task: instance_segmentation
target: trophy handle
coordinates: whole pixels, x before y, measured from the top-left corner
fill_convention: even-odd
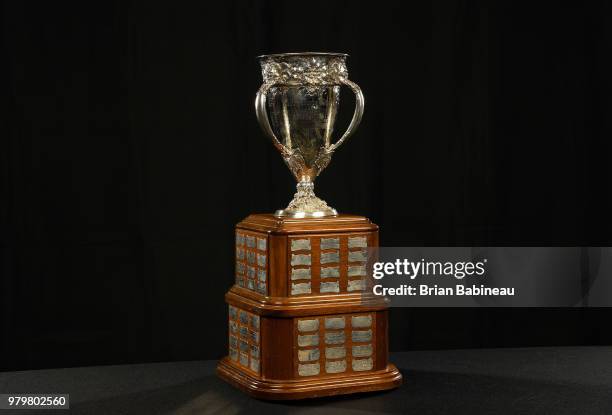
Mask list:
[[[363,115],[364,107],[364,97],[362,92],[359,86],[353,82],[347,79],[341,79],[341,83],[349,87],[354,92],[356,100],[356,104],[354,113],[351,121],[346,131],[337,142],[329,146],[327,150],[330,153],[334,151],[348,138],[353,134],[358,127],[361,121]]]
[[[283,156],[289,155],[292,151],[281,143],[276,136],[273,131],[270,124],[266,109],[266,97],[268,90],[275,84],[272,82],[263,83],[256,95],[255,104],[255,111],[258,122],[264,133],[271,139],[274,146],[280,151]]]

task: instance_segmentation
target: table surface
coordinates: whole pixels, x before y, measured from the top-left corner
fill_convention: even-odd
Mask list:
[[[171,414],[175,415],[194,414],[330,414],[398,413],[403,414],[581,414],[612,414],[612,347],[561,347],[556,348],[493,349],[403,352],[390,354],[393,361],[404,374],[404,386],[392,391],[291,402],[268,402],[252,399],[217,378],[214,373],[216,361],[201,361],[91,367],[0,373],[0,393],[70,393],[71,411],[48,411],[57,414]],[[24,415],[26,410],[0,411],[0,415],[12,413]],[[46,411],[31,411],[40,415]]]

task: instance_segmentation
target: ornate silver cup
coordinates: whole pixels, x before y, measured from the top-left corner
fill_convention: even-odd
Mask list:
[[[278,210],[274,215],[300,218],[334,216],[337,212],[314,194],[314,180],[329,163],[333,152],[357,129],[362,117],[364,106],[364,98],[360,88],[354,83],[347,79],[346,54],[326,53],[289,53],[259,56],[264,81],[256,96],[255,104],[257,119],[265,134],[269,136],[298,182],[297,191],[286,209]],[[339,103],[341,85],[347,85],[356,95],[356,107],[347,131],[333,144],[332,135]]]

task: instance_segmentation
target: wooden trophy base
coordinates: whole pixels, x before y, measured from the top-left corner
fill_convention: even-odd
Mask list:
[[[366,275],[368,248],[378,247],[378,227],[364,217],[345,215],[313,219],[278,218],[272,215],[251,215],[236,226],[236,283],[225,296],[229,309],[229,355],[219,362],[217,372],[222,379],[256,398],[276,400],[290,400],[385,390],[397,387],[402,384],[402,375],[394,365],[388,362],[388,304],[384,299],[373,297],[366,288]]]
[[[219,377],[246,393],[258,399],[273,400],[296,400],[301,399],[387,390],[395,388],[402,384],[402,376],[398,369],[393,364],[389,364],[385,370],[367,373],[359,375],[332,377],[324,379],[294,380],[289,381],[262,379],[252,376],[244,372],[227,357],[218,362],[217,373]]]

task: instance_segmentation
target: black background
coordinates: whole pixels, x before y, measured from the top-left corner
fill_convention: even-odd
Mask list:
[[[1,185],[0,370],[165,360],[221,358],[226,349],[226,314],[223,295],[233,282],[233,225],[251,212],[270,212],[285,205],[295,190],[291,175],[256,123],[252,99],[262,80],[255,56],[264,53],[313,50],[349,53],[349,77],[361,86],[366,98],[366,113],[358,132],[339,151],[317,182],[317,193],[342,212],[366,215],[380,225],[382,246],[423,245],[608,245],[612,244],[611,155],[611,5],[604,1],[577,2],[395,1],[133,1],[67,2],[18,1],[4,3],[3,79],[6,130],[0,147]],[[391,316],[391,349],[486,347],[612,343],[608,309],[394,309]],[[352,100],[343,98],[345,112]]]

